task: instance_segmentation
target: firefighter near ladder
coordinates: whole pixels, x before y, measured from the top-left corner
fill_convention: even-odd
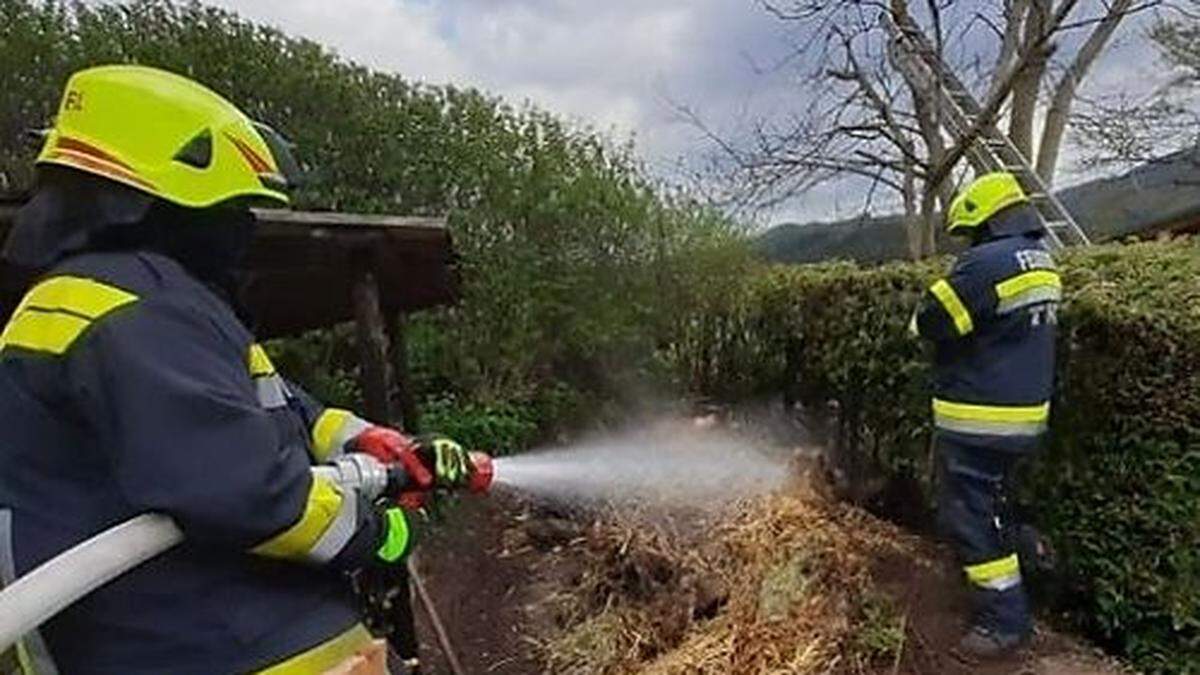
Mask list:
[[[973,593],[974,611],[961,648],[973,656],[990,657],[1004,655],[1026,644],[1032,633],[1032,618],[1022,576],[1022,562],[1017,549],[1035,549],[1020,542],[1032,540],[1032,530],[1006,522],[1005,490],[1018,462],[1037,448],[1048,427],[1053,384],[1057,311],[1061,296],[1060,275],[1043,239],[1047,231],[1016,178],[1010,173],[990,173],[975,180],[952,202],[947,219],[949,233],[970,239],[970,247],[957,259],[949,275],[930,286],[912,320],[911,330],[934,345],[934,395],[932,406],[940,474],[938,525],[957,551]]]
[[[253,321],[239,299],[238,261],[253,237],[253,204],[287,205],[298,167],[283,139],[198,83],[163,71],[131,65],[88,69],[73,76],[39,157],[37,190],[21,212],[4,248],[5,261],[38,274],[0,337],[0,546],[0,580],[7,584],[100,532],[146,513],[162,514],[178,526],[183,542],[69,607],[18,643],[17,655],[27,673],[322,673],[372,645],[346,575],[359,570],[401,564],[413,545],[418,517],[414,492],[464,486],[478,475],[463,448],[446,438],[414,439],[317,402],[282,376],[247,327]],[[381,490],[337,478],[336,465],[381,467]]]

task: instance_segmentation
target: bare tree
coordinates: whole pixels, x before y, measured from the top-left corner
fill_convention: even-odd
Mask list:
[[[1200,15],[1182,11],[1159,20],[1147,33],[1162,63],[1167,81],[1154,91],[1138,96],[1123,92],[1105,97],[1086,98],[1079,101],[1079,109],[1070,113],[1073,129],[1085,151],[1084,166],[1091,168],[1128,165],[1154,160],[1172,151],[1200,144],[1200,26]]]
[[[758,0],[765,11],[794,27],[798,42],[788,62],[799,69],[804,109],[784,119],[756,121],[742,139],[734,140],[709,131],[697,117],[684,110],[716,143],[724,168],[733,172],[744,204],[764,205],[790,199],[820,185],[853,177],[866,186],[864,210],[881,194],[905,208],[910,253],[916,258],[933,252],[936,213],[947,206],[973,138],[993,125],[1004,130],[1048,184],[1053,180],[1067,127],[1081,84],[1126,17],[1160,4],[1159,0],[1006,0],[989,4],[959,0],[895,0]],[[985,115],[965,138],[947,134],[936,75],[903,64],[913,56],[895,48],[886,27],[889,21],[901,25],[910,18],[915,20],[944,63],[975,91]],[[1040,104],[1049,103],[1046,114],[1037,130]],[[1035,130],[1041,140],[1035,150]]]

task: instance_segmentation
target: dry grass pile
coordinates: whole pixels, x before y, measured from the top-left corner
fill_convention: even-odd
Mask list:
[[[827,501],[804,490],[742,503],[714,525],[682,535],[654,531],[644,526],[596,525],[589,536],[593,562],[572,597],[573,616],[559,637],[545,645],[549,669],[565,673],[866,673],[900,661],[904,648],[905,618],[875,586],[871,569],[880,560],[902,558],[918,565],[911,538],[855,509]]]

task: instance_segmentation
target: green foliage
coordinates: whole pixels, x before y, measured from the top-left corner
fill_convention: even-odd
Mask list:
[[[1200,672],[1200,284],[1200,245],[1187,242],[1098,247],[1068,255],[1063,262],[1066,299],[1060,314],[1059,370],[1051,445],[1030,469],[1024,500],[1056,544],[1068,570],[1062,609],[1147,672]],[[710,329],[692,337],[687,352],[720,355],[704,365],[710,376],[700,381],[710,393],[785,388],[792,398],[814,408],[833,410],[838,418],[832,442],[850,456],[850,464],[921,486],[928,500],[931,490],[928,358],[921,345],[908,336],[906,324],[922,290],[946,267],[946,261],[867,268],[841,263],[765,270],[745,284],[736,300],[704,319]],[[759,359],[779,366],[778,371],[742,370]]]
[[[515,108],[475,90],[418,85],[341,60],[317,44],[250,23],[225,10],[171,0],[136,0],[120,5],[0,0],[0,172],[10,187],[29,186],[34,147],[19,140],[22,130],[47,125],[69,73],[88,65],[129,61],[167,68],[199,80],[290,137],[313,179],[295,195],[296,208],[447,216],[461,260],[463,300],[458,307],[413,318],[411,347],[421,395],[452,394],[461,402],[537,402],[559,410],[564,387],[575,397],[606,397],[662,370],[654,354],[698,302],[721,287],[748,260],[739,235],[725,217],[664,191],[646,179],[628,146],[616,146],[591,131],[571,128],[552,115],[531,107]],[[353,339],[350,333],[306,339],[291,349],[299,381],[338,400],[352,400],[353,350],[326,342]]]
[[[539,429],[537,413],[533,406],[507,402],[488,404],[461,401],[452,396],[447,395],[426,400],[421,408],[421,429],[447,435],[470,449],[479,449],[495,456],[507,455],[524,448],[536,438]]]
[[[276,367],[292,381],[302,384],[306,392],[327,405],[351,409],[362,409],[362,393],[358,378],[357,354],[350,347],[351,332],[346,326],[334,329],[323,331],[312,331],[296,338],[275,340],[266,343],[266,349]]]

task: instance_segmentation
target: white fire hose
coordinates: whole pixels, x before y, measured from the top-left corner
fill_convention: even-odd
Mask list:
[[[179,544],[185,538],[176,523],[166,515],[150,513],[139,516],[98,534],[44,563],[0,591],[0,653],[6,651],[25,635],[37,629],[42,623],[94,590]],[[373,500],[388,487],[388,473],[384,465],[367,455],[351,454],[327,465],[314,467],[313,474],[327,479],[348,490],[353,489]]]

